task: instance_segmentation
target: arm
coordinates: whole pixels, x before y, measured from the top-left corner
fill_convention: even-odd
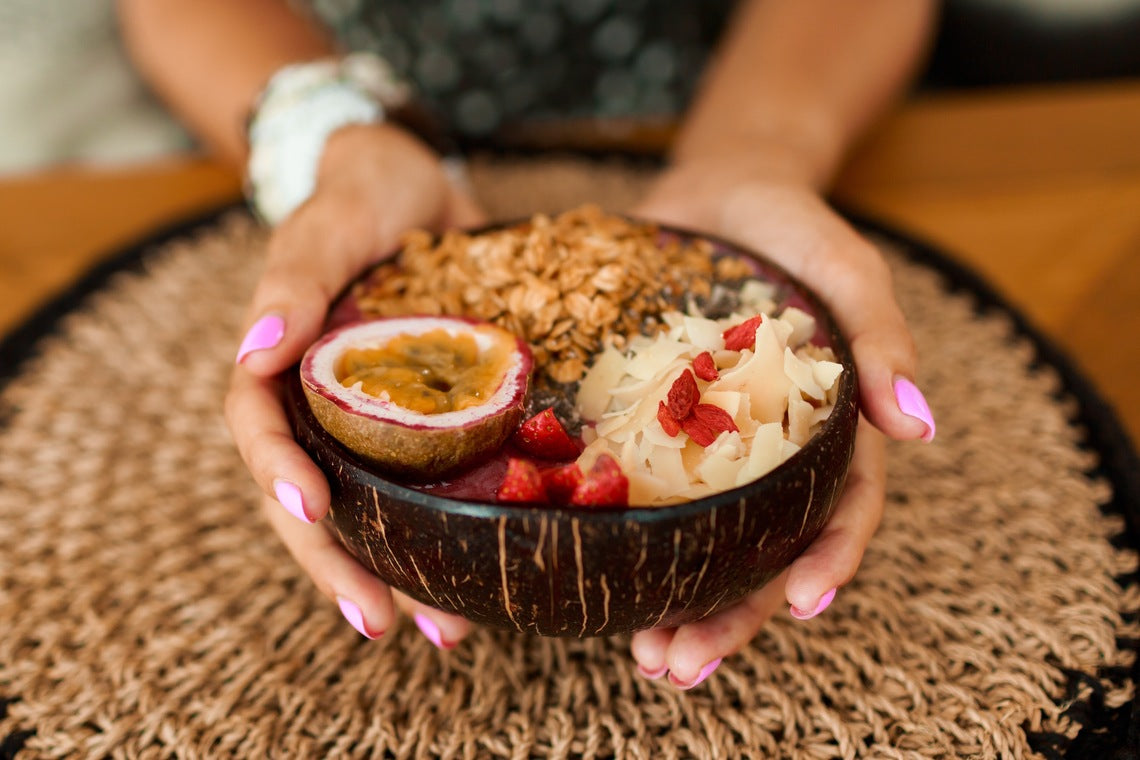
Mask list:
[[[411,616],[437,646],[453,646],[470,628],[468,621],[433,610],[391,590],[349,556],[317,522],[329,511],[329,490],[325,477],[294,440],[282,406],[278,375],[296,362],[321,331],[330,301],[358,271],[395,248],[399,237],[407,228],[479,224],[483,217],[475,205],[447,182],[437,156],[412,135],[391,124],[348,125],[333,132],[324,145],[312,194],[271,231],[263,273],[254,295],[226,402],[226,419],[239,451],[263,492],[265,517],[318,588],[337,604],[348,621],[365,636],[377,638],[391,625],[396,605]],[[328,57],[335,49],[317,25],[291,11],[284,0],[118,0],[124,39],[139,69],[171,107],[208,146],[237,167],[244,164],[248,150],[244,128],[251,109],[271,76],[284,65]]]
[[[674,144],[673,159],[678,164],[727,158],[747,160],[750,168],[785,175],[820,189],[828,183],[849,148],[908,84],[923,55],[933,25],[936,3],[929,0],[750,0],[740,8]]]
[[[851,343],[859,375],[862,418],[844,493],[820,536],[780,578],[728,610],[677,629],[638,632],[630,644],[641,671],[652,678],[668,671],[674,683],[684,689],[710,674],[721,658],[744,646],[782,605],[789,604],[791,616],[804,619],[820,613],[855,573],[882,514],[885,495],[885,435],[902,440],[934,438],[934,421],[913,381],[918,363],[911,337],[894,298],[889,270],[878,251],[828,208],[820,195],[852,145],[903,89],[921,58],[934,16],[934,0],[747,0],[740,10],[675,141],[670,164],[639,209],[643,215],[735,239],[770,257],[821,295]]]
[[[231,164],[240,165],[246,156],[245,123],[255,99],[274,71],[289,63],[310,60],[330,55],[334,49],[332,42],[315,23],[295,13],[281,0],[117,0],[122,35],[137,68],[172,109],[203,142]]]
[[[863,411],[874,425],[891,436],[906,439],[924,436],[929,425],[901,411],[893,386],[898,378],[914,379],[916,360],[905,322],[893,298],[889,273],[877,250],[857,236],[819,197],[852,144],[902,90],[918,64],[930,30],[935,7],[933,0],[748,0],[742,7],[675,142],[672,161],[640,209],[646,215],[735,238],[768,255],[817,290],[833,311],[853,346],[860,375]]]

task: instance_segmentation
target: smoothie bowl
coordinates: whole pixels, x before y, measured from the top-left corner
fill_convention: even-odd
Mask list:
[[[333,494],[328,527],[354,557],[394,587],[427,604],[481,623],[544,635],[591,636],[682,624],[721,610],[775,577],[818,536],[842,490],[857,428],[856,380],[849,348],[819,298],[758,255],[718,240],[584,209],[438,238],[414,233],[396,258],[365,273],[334,306],[324,335],[286,380],[287,402],[297,439],[325,472]]]

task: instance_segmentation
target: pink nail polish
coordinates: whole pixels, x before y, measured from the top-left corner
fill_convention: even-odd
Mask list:
[[[701,683],[713,673],[721,663],[723,658],[717,658],[704,666],[693,681],[688,683],[682,682],[675,678],[671,672],[669,676],[670,682],[679,689],[684,690],[688,690],[693,688]]]
[[[923,395],[914,383],[905,378],[899,377],[894,381],[894,390],[899,409],[905,414],[921,421],[927,426],[927,431],[921,438],[928,443],[934,438],[936,429],[935,423],[930,409]]]
[[[254,323],[246,334],[239,348],[235,362],[240,364],[247,355],[255,351],[271,348],[279,344],[284,335],[284,320],[280,315],[270,314],[264,316]]]
[[[809,611],[802,610],[794,606],[790,606],[790,612],[791,616],[799,620],[807,620],[816,616],[825,610],[832,602],[837,592],[837,588],[832,588],[821,597],[815,608]]]
[[[310,524],[314,522],[305,511],[302,492],[296,485],[288,481],[279,479],[274,482],[274,493],[280,504],[290,513],[302,521]]]
[[[365,624],[362,610],[357,604],[346,598],[338,596],[336,598],[340,611],[347,621],[362,635],[369,639],[373,640],[379,637],[382,633],[373,634],[369,632]]]
[[[643,677],[649,680],[656,680],[665,675],[668,670],[668,667],[664,665],[655,671],[650,671],[639,664],[637,667],[639,674]]]
[[[437,648],[447,650],[452,649],[454,645],[443,641],[441,630],[430,618],[421,613],[416,613],[413,618],[416,625],[426,638]]]

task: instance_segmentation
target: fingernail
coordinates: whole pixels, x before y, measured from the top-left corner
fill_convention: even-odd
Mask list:
[[[927,426],[927,431],[921,438],[928,443],[934,438],[936,429],[935,423],[930,409],[923,395],[914,383],[905,378],[899,377],[894,381],[894,389],[899,409],[905,414],[921,421]]]
[[[832,602],[837,592],[837,588],[832,588],[821,597],[815,608],[809,611],[802,610],[794,606],[790,606],[790,612],[791,616],[799,620],[808,620],[818,615],[826,609]]]
[[[284,321],[281,316],[274,314],[267,314],[254,323],[246,334],[239,348],[235,362],[240,364],[247,355],[255,351],[271,348],[279,344],[284,335]]]
[[[274,492],[277,499],[284,508],[293,515],[304,522],[311,524],[315,522],[305,512],[302,492],[294,483],[279,479],[274,482]]]
[[[365,624],[362,610],[357,604],[346,598],[338,596],[336,598],[340,611],[347,621],[362,635],[369,639],[373,640],[379,637],[382,633],[373,634],[369,632]]]
[[[671,672],[669,676],[670,682],[679,689],[684,690],[688,690],[693,688],[702,682],[717,669],[723,658],[717,658],[704,666],[693,681],[688,683],[682,682],[675,678]]]
[[[421,613],[416,613],[413,618],[416,625],[426,638],[437,648],[446,650],[454,647],[454,644],[449,644],[443,641],[441,630],[435,622],[425,615]]]
[[[663,666],[654,671],[650,671],[640,664],[637,667],[639,674],[645,678],[651,680],[656,680],[665,675],[668,670],[668,666]]]

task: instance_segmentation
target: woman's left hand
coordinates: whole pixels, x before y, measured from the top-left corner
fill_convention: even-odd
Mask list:
[[[845,490],[821,535],[781,576],[730,608],[705,619],[676,628],[641,631],[632,636],[631,651],[643,676],[656,679],[666,674],[678,688],[691,688],[710,674],[724,657],[743,647],[786,601],[794,618],[807,619],[823,611],[839,589],[853,577],[882,515],[885,490],[885,434],[898,440],[932,439],[935,424],[915,383],[916,357],[912,339],[894,296],[890,273],[879,252],[833,212],[811,187],[799,181],[767,178],[736,162],[722,161],[678,166],[665,172],[642,204],[633,211],[637,216],[721,236],[763,253],[814,290],[828,306],[851,345],[860,379],[861,418]]]

